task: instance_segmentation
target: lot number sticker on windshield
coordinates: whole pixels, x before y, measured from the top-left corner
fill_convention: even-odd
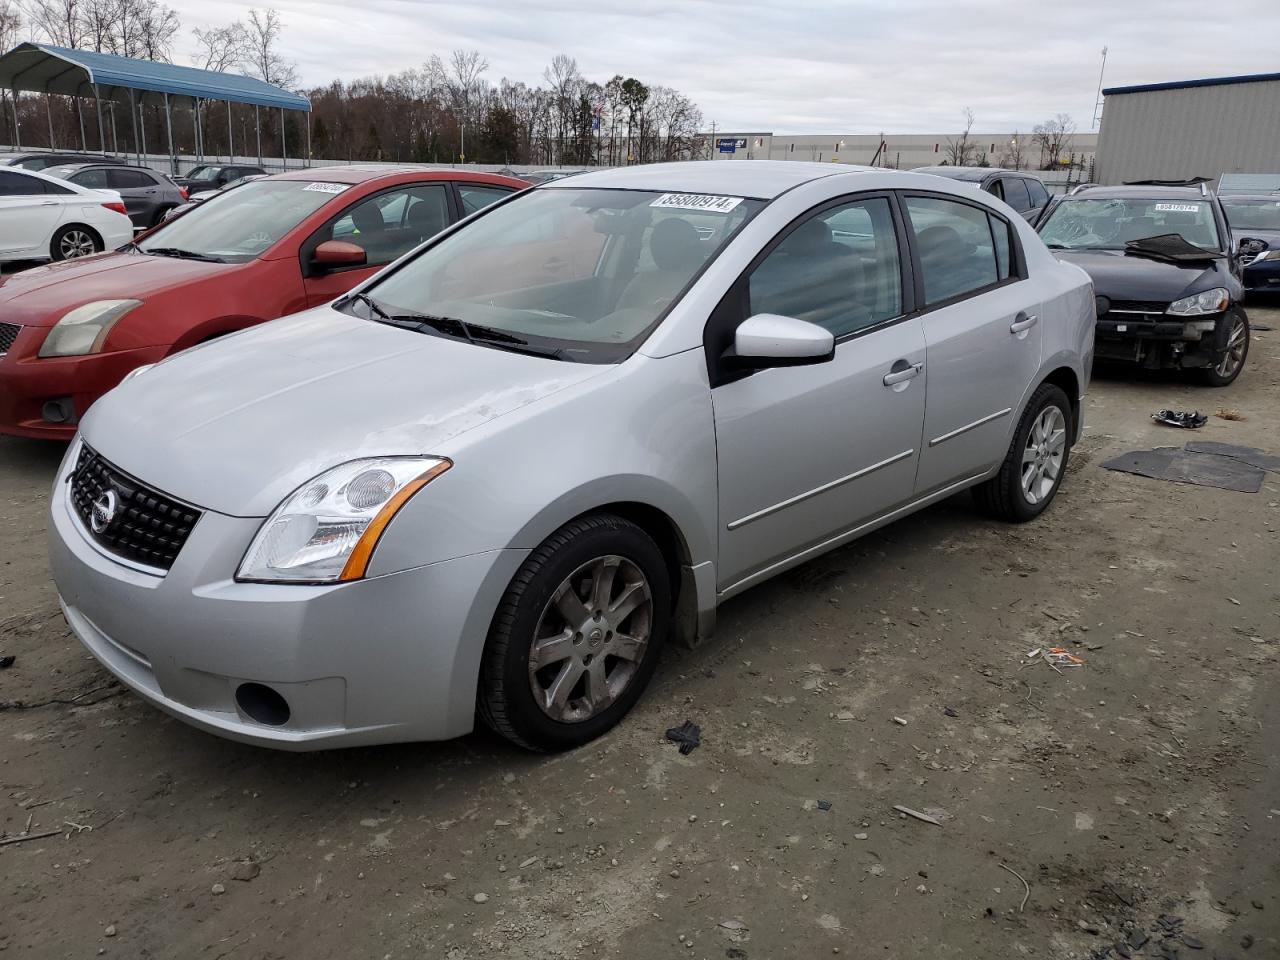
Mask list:
[[[656,208],[694,210],[723,213],[728,213],[741,203],[743,198],[739,197],[701,195],[697,194],[664,194],[649,205]]]
[[[1199,211],[1199,206],[1195,204],[1167,203],[1156,203],[1154,209],[1158,212],[1182,212],[1195,213]]]
[[[304,191],[320,192],[331,194],[338,194],[348,189],[348,185],[336,183],[322,182],[313,182],[305,187]]]

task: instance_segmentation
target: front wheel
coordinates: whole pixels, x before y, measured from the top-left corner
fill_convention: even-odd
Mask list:
[[[1205,384],[1215,387],[1224,387],[1230,385],[1238,377],[1244,366],[1248,354],[1250,339],[1250,329],[1246,314],[1240,309],[1232,312],[1232,323],[1225,352],[1218,363],[1201,371],[1201,376]]]
[[[1046,509],[1056,494],[1067,467],[1072,413],[1066,394],[1054,384],[1044,383],[1034,392],[1019,424],[1005,459],[994,477],[975,488],[975,498],[982,509],[1000,519],[1013,522],[1026,522],[1036,517]]]
[[[73,224],[64,226],[55,232],[50,244],[50,255],[52,260],[59,261],[84,257],[100,252],[104,249],[103,243],[96,233],[85,226]]]
[[[612,514],[596,514],[568,523],[533,552],[516,574],[500,604],[491,627],[482,664],[478,708],[481,717],[493,730],[524,748],[542,751],[565,750],[591,741],[618,723],[638,700],[653,673],[671,622],[671,580],[663,555],[651,537],[633,523]]]

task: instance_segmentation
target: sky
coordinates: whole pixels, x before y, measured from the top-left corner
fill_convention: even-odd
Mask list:
[[[455,48],[478,49],[490,62],[487,78],[538,83],[549,60],[559,52],[574,57],[585,76],[603,83],[616,73],[677,88],[699,104],[708,128],[778,133],[945,133],[962,128],[964,107],[974,110],[974,132],[1021,132],[1059,113],[1071,114],[1082,132],[1090,130],[1104,45],[1108,48],[1106,86],[1278,71],[1279,0],[910,0],[629,0],[274,0],[285,22],[283,53],[297,62],[303,87],[418,67],[434,52],[444,56]],[[166,0],[184,19],[174,61],[189,62],[191,29],[243,17],[250,4],[188,0]]]

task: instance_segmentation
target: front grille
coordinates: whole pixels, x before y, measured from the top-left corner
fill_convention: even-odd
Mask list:
[[[1110,306],[1110,312],[1164,314],[1168,306],[1168,302],[1154,301],[1126,300],[1112,300]]]
[[[151,488],[119,470],[86,445],[82,445],[70,483],[71,502],[90,537],[106,551],[125,560],[168,571],[202,513]],[[109,491],[114,491],[116,502],[114,514],[100,531],[93,528],[94,503]]]
[[[1242,254],[1238,257],[1238,261],[1242,267],[1247,266],[1254,262],[1257,258],[1258,254]]]
[[[22,328],[18,325],[10,323],[0,322],[0,355],[4,355],[11,348]]]

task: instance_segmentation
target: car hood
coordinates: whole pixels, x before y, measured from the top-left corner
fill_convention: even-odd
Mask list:
[[[139,254],[113,252],[83,259],[63,261],[0,277],[0,311],[8,319],[26,326],[51,326],[71,309],[97,300],[112,299],[145,299],[173,288],[206,278],[235,271],[244,264],[224,264]]]
[[[1188,289],[1207,273],[1211,274],[1215,272],[1212,266],[1206,268],[1204,263],[1176,264],[1140,256],[1128,255],[1122,251],[1074,251],[1052,250],[1058,259],[1084,269],[1091,277],[1096,293],[1111,300],[1131,300],[1172,302],[1187,294]]]
[[[352,317],[325,305],[180,352],[107,394],[91,408],[81,425],[83,439],[107,459],[152,487],[206,509],[234,516],[264,517],[296,487],[335,465],[366,456],[447,454],[449,441],[467,431],[610,369],[525,355],[399,329]]]

